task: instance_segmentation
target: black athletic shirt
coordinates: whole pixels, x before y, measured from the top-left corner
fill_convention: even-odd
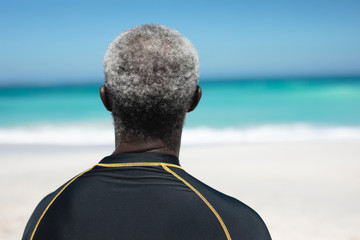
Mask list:
[[[96,240],[142,240],[146,239],[167,240],[230,240],[267,240],[271,239],[265,224],[256,212],[241,202],[215,190],[196,179],[187,173],[181,168],[177,157],[158,153],[128,153],[107,156],[98,164],[76,176],[41,201],[33,213],[27,225],[22,239],[47,240]]]

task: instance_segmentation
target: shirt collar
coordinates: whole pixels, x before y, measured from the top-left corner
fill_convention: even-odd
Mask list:
[[[162,153],[148,152],[145,152],[141,153],[124,153],[116,154],[104,157],[100,162],[101,164],[104,163],[126,163],[145,162],[156,162],[173,164],[178,165],[180,166],[179,161],[179,160],[176,156]]]

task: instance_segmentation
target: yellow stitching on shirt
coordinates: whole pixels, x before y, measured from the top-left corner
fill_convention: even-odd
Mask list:
[[[85,173],[89,171],[96,166],[94,164],[94,166],[85,171],[81,173],[76,176],[63,187],[56,195],[48,205],[37,222],[36,226],[35,227],[31,236],[30,240],[32,240],[38,227],[40,222],[49,208],[60,194],[74,181],[79,177]]]
[[[102,163],[96,164],[96,166],[109,167],[128,167],[145,166],[160,166],[164,165],[172,167],[174,167],[182,169],[183,168],[178,165],[165,163],[155,162],[136,162],[132,163]]]
[[[162,167],[167,171],[180,180],[186,185],[200,197],[206,205],[207,205],[217,218],[222,227],[225,234],[227,238],[227,240],[231,240],[231,238],[227,228],[225,224],[220,216],[214,208],[201,193],[185,180],[178,175],[166,166],[166,164],[162,164]]]

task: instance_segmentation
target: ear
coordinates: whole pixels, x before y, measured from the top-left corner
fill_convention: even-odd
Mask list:
[[[187,112],[190,112],[194,110],[197,106],[200,101],[200,100],[202,96],[202,91],[200,86],[197,86],[195,93],[193,97],[192,102],[190,106],[190,107]]]
[[[106,87],[103,85],[102,85],[99,90],[100,94],[100,98],[101,98],[103,104],[108,111],[112,112],[112,108],[110,102],[108,101],[108,97],[106,91]]]

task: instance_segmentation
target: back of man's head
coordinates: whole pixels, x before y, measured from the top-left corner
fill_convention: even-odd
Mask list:
[[[139,134],[147,137],[164,139],[169,135],[180,132],[182,128],[185,114],[190,107],[197,86],[199,75],[198,56],[191,42],[174,30],[161,25],[148,24],[135,27],[120,34],[109,46],[104,58],[105,83],[107,91],[108,100],[111,105],[115,128],[117,135],[126,134]]]

